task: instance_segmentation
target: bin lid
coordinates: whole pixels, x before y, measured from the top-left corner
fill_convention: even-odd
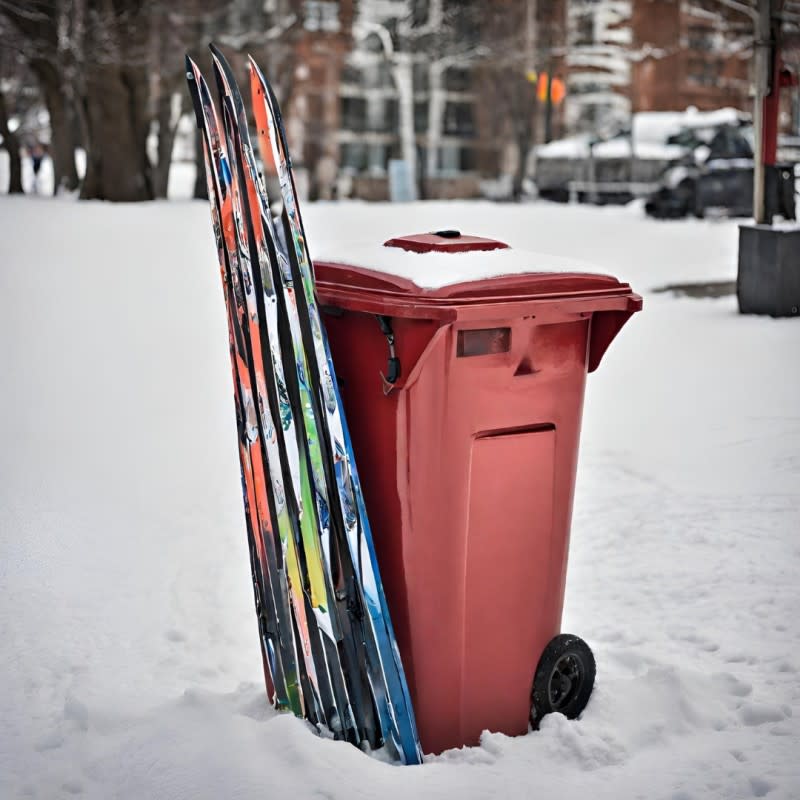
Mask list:
[[[456,235],[420,234],[392,238],[383,245],[371,244],[337,245],[336,251],[325,253],[315,260],[316,282],[322,301],[355,309],[371,297],[376,301],[407,307],[410,302],[424,317],[423,306],[478,304],[540,298],[602,296],[632,293],[629,286],[587,264],[558,256],[513,249],[502,242],[452,232]],[[447,245],[459,241],[462,245],[459,250]]]
[[[393,247],[408,251],[420,253],[433,252],[451,252],[488,251],[508,248],[507,244],[497,240],[462,234],[457,229],[446,229],[429,233],[408,235],[392,238],[383,243],[385,247]]]
[[[515,250],[502,243],[477,237],[464,237],[468,246],[459,250],[447,249],[427,233],[390,240],[384,245],[339,245],[337,253],[327,254],[314,262],[318,297],[321,305],[340,310],[443,323],[460,321],[471,325],[529,315],[555,322],[583,317],[592,317],[592,334],[587,360],[587,369],[594,372],[610,343],[630,316],[642,308],[642,300],[628,285],[589,266],[556,256]],[[434,246],[423,251],[402,245],[410,243]],[[499,246],[483,248],[485,241]]]

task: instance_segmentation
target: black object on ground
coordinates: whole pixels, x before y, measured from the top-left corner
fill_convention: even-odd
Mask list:
[[[592,693],[596,672],[595,658],[587,643],[579,637],[569,634],[559,634],[551,640],[543,652],[535,673],[532,693],[531,724],[534,729],[538,728],[542,718],[547,714],[555,712],[563,714],[570,719],[576,719],[585,708]]]
[[[645,206],[646,214],[656,218],[681,218],[690,214],[703,219],[709,209],[721,209],[729,216],[752,216],[753,172],[752,161],[720,160],[700,166],[682,165],[670,168],[662,178],[661,186],[647,198]],[[780,216],[787,220],[795,220],[796,214],[794,165],[782,164],[766,168],[766,210],[769,218]]]
[[[764,225],[740,225],[737,291],[740,312],[777,316],[797,316],[800,312],[800,228],[785,229]]]

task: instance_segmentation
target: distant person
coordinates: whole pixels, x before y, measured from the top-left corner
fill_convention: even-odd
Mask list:
[[[33,146],[30,153],[32,162],[33,178],[32,192],[35,194],[39,194],[39,176],[43,160],[45,155],[45,151],[42,145],[37,141]]]

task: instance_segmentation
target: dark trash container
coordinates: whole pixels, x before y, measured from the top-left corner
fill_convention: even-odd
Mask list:
[[[800,228],[775,227],[767,225],[741,225],[739,229],[739,241],[737,294],[740,312],[774,316],[794,316],[800,314]]]

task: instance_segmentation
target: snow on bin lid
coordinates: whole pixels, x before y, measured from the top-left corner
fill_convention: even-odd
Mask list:
[[[508,248],[509,246],[503,242],[497,240],[468,235],[462,235],[460,231],[453,229],[448,229],[429,233],[409,235],[392,238],[383,243],[385,247],[392,247],[419,253],[436,252],[450,252],[489,251]]]
[[[317,282],[348,285],[374,291],[400,292],[404,294],[455,297],[473,293],[482,294],[491,287],[512,293],[516,288],[527,294],[537,292],[537,288],[549,291],[556,284],[570,284],[566,291],[619,287],[619,282],[595,266],[556,255],[514,249],[501,242],[476,236],[442,237],[428,234],[391,238],[385,246],[375,243],[331,241],[315,246],[314,257]],[[434,237],[434,245],[422,251],[403,247],[410,242],[424,247],[429,237]],[[446,242],[461,241],[469,246],[458,249],[443,247],[436,239]],[[475,242],[480,246],[485,242],[494,247],[476,249]]]

